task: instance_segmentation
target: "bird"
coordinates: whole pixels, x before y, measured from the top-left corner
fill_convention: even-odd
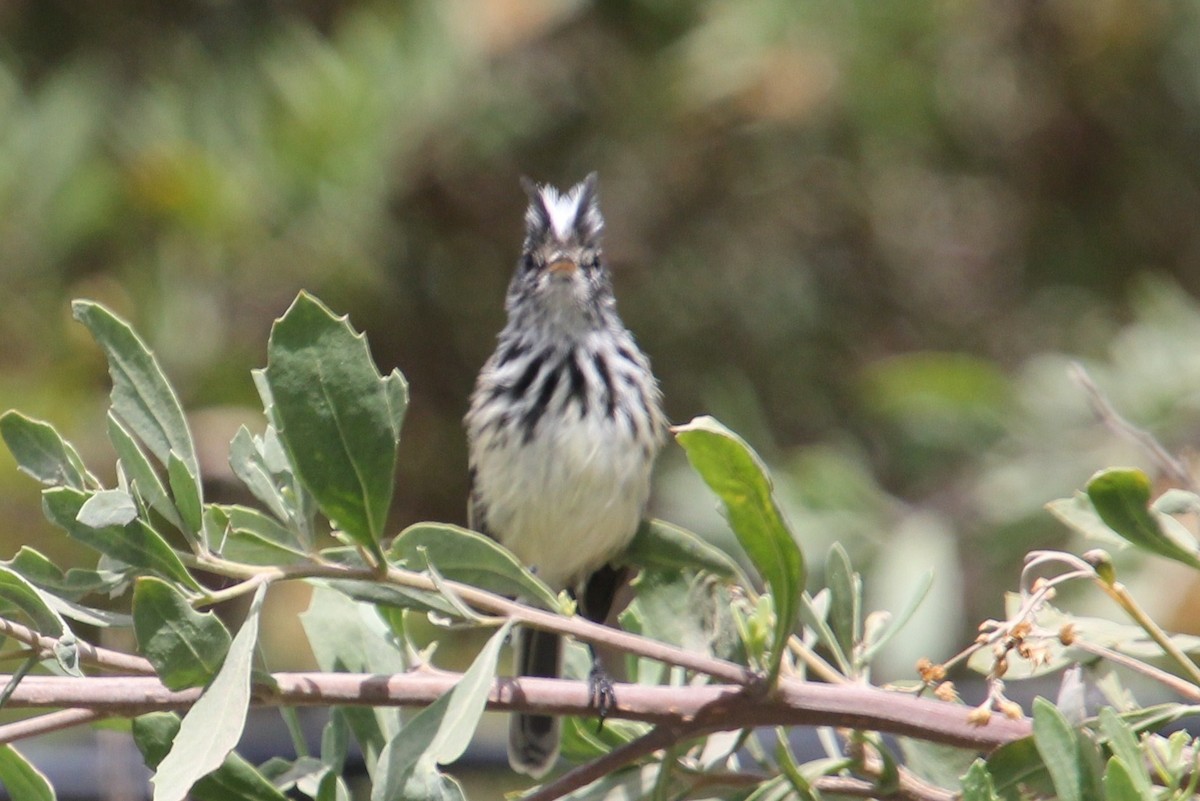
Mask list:
[[[648,359],[618,315],[609,271],[600,246],[605,223],[599,207],[597,175],[593,172],[566,192],[522,178],[521,185],[528,197],[523,248],[505,297],[506,320],[495,349],[479,372],[464,422],[468,441],[469,481],[469,526],[499,542],[555,592],[569,591],[584,618],[604,622],[623,574],[615,561],[625,551],[645,516],[653,464],[668,431],[660,389]],[[508,751],[510,764],[517,771],[539,779],[558,761],[562,724],[554,716],[514,713],[510,721]],[[515,672],[518,676],[559,677],[562,671],[564,647],[561,635],[520,626],[514,636]],[[611,683],[594,649],[588,687],[601,719],[614,701]]]

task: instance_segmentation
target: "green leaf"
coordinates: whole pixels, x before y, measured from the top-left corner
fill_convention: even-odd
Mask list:
[[[264,776],[248,762],[235,752],[229,754],[218,769],[197,781],[188,795],[196,801],[287,801],[286,797]],[[180,720],[176,714],[168,712],[156,712],[136,717],[132,723],[132,732],[134,740],[148,767],[153,769],[159,765],[167,754],[180,728]]]
[[[830,549],[825,568],[827,585],[830,591],[829,625],[843,654],[850,656],[856,653],[862,630],[862,579],[853,569],[847,553],[840,543],[834,543]]]
[[[1151,790],[1139,787],[1139,783],[1133,776],[1133,772],[1120,757],[1113,756],[1108,761],[1103,778],[1104,797],[1105,801],[1154,801],[1155,796]]]
[[[231,442],[229,461],[231,469],[253,495],[266,506],[269,511],[282,521],[288,520],[291,516],[288,504],[270,469],[266,464],[262,440],[252,434],[246,427],[241,426]]]
[[[75,449],[59,435],[56,429],[48,423],[30,418],[11,410],[0,416],[0,433],[18,465],[18,469],[41,483],[51,486],[68,486],[81,490],[94,483]]]
[[[163,758],[153,779],[155,801],[182,801],[197,780],[220,767],[240,739],[245,723],[251,692],[250,676],[258,635],[260,612],[267,587],[264,583],[255,593],[245,620],[230,646],[223,664],[205,691],[184,717],[168,754]]]
[[[196,612],[183,595],[166,582],[153,577],[143,577],[136,582],[133,600],[133,621],[139,652],[153,664],[161,680],[169,689],[178,690],[205,684],[213,677],[221,665],[230,646],[230,636],[223,623],[211,612]]]
[[[77,516],[89,496],[75,489],[62,487],[43,491],[43,509],[48,519],[65,530],[73,538],[87,546],[123,563],[147,569],[165,578],[173,579],[199,591],[200,586],[183,565],[178,556],[162,537],[140,519],[123,526],[109,526],[94,528],[78,521]]]
[[[923,574],[903,610],[897,615],[890,618],[883,629],[876,634],[867,644],[862,659],[864,663],[869,663],[878,652],[906,625],[925,599],[933,583],[934,575],[933,570],[928,570]]]
[[[724,588],[707,577],[676,571],[643,570],[632,583],[636,592],[634,603],[640,622],[640,633],[653,639],[669,643],[694,652],[713,655],[715,642],[722,636],[729,633],[722,628],[733,626],[727,619],[730,600]]]
[[[1101,519],[1087,494],[1077,491],[1071,498],[1059,499],[1048,503],[1044,506],[1053,516],[1070,528],[1089,539],[1098,541],[1106,547],[1120,546],[1125,547],[1128,543],[1119,536]]]
[[[551,611],[559,608],[556,594],[530,572],[508,551],[491,539],[472,531],[448,524],[418,523],[406,529],[397,536],[387,553],[388,562],[418,572],[425,569],[427,560],[445,578],[474,586],[502,595],[517,596]]]
[[[643,520],[629,547],[621,557],[622,561],[644,569],[671,571],[676,570],[703,570],[723,578],[731,579],[738,583],[745,583],[741,569],[733,559],[723,551],[711,545],[692,532],[660,520]]]
[[[402,673],[408,669],[403,650],[392,642],[390,631],[373,606],[354,601],[339,592],[319,584],[314,586],[310,605],[300,618],[318,667],[325,672],[369,673],[383,675]],[[363,753],[369,773],[374,775],[379,753],[400,728],[399,712],[392,708],[346,707],[341,710]]]
[[[560,797],[565,801],[622,801],[636,799],[651,799],[661,768],[659,763],[651,763],[613,772],[594,782]],[[791,789],[784,784],[785,793]]]
[[[796,625],[805,578],[804,560],[774,497],[771,481],[758,455],[738,436],[710,417],[698,417],[688,424],[675,429],[676,438],[685,450],[693,467],[722,501],[730,524],[742,547],[770,589],[776,614],[769,679],[772,683],[777,676],[787,641]]]
[[[1099,716],[1100,730],[1113,754],[1121,763],[1118,769],[1123,775],[1116,781],[1126,781],[1132,784],[1136,797],[1148,799],[1153,798],[1153,783],[1145,764],[1139,743],[1132,730],[1112,707],[1105,706],[1100,709]],[[1109,779],[1106,771],[1105,782],[1107,787]],[[1107,771],[1113,770],[1111,760]]]
[[[200,474],[192,438],[177,396],[151,352],[129,325],[103,306],[89,301],[75,301],[72,305],[74,317],[86,326],[106,356],[113,385],[111,396],[113,410],[146,445],[164,466],[168,465],[170,451],[175,451],[195,476]]]
[[[993,778],[997,792],[1005,799],[1014,799],[1032,796],[1052,797],[1055,792],[1046,767],[1031,736],[1004,745],[994,751],[987,759],[988,769]]]
[[[0,598],[18,608],[28,616],[36,630],[45,635],[57,638],[69,633],[69,629],[62,617],[48,604],[45,596],[24,578],[9,568],[0,568]]]
[[[199,539],[203,543],[202,508],[203,504],[201,487],[198,475],[175,451],[170,451],[168,458],[168,479],[176,507],[185,526],[184,531],[192,541]]]
[[[961,801],[1000,801],[1000,797],[997,795],[991,775],[988,771],[986,761],[977,758],[962,778],[962,786]]]
[[[76,601],[89,594],[117,592],[128,580],[123,573],[72,568],[64,572],[43,554],[27,546],[22,546],[12,560],[0,562],[0,566],[8,567],[36,586],[65,600]]]
[[[54,801],[56,797],[54,790],[47,778],[10,744],[0,745],[0,784],[6,791],[9,798],[25,801]]]
[[[349,745],[349,727],[344,708],[335,707],[330,710],[329,719],[322,733],[321,746],[321,761],[331,771],[340,774],[344,767]]]
[[[1085,795],[1085,767],[1080,763],[1079,734],[1053,704],[1043,698],[1036,698],[1033,705],[1033,723],[1034,741],[1061,801],[1086,801],[1090,796]]]
[[[92,528],[100,528],[108,526],[124,526],[137,518],[138,509],[132,497],[127,492],[117,489],[96,491],[90,495],[80,508],[76,516],[77,522]]]
[[[371,797],[372,801],[386,801],[397,798],[414,798],[410,784],[415,779],[423,786],[436,770],[435,765],[451,763],[459,758],[468,746],[486,704],[502,646],[512,626],[512,620],[506,622],[489,640],[470,667],[450,691],[414,716],[386,746],[379,758],[380,770],[376,777]]]
[[[236,505],[209,504],[205,510],[206,529],[210,531],[210,542],[227,559],[248,564],[265,565],[279,565],[305,560],[307,556],[302,549],[294,532],[278,523],[275,519],[255,509]]]
[[[395,432],[397,444],[409,401],[409,393],[407,381],[397,368],[384,379],[386,394],[393,431]]]
[[[898,737],[897,742],[901,749],[906,768],[919,777],[932,784],[944,787],[954,787],[960,783],[960,777],[967,773],[979,756],[977,751],[906,737]]]
[[[1142,471],[1131,468],[1111,468],[1097,472],[1089,481],[1086,490],[1098,514],[1105,524],[1126,540],[1141,548],[1200,569],[1200,554],[1193,539],[1184,532],[1168,531],[1163,524],[1171,520],[1150,509],[1151,487],[1149,479]]]
[[[111,410],[108,414],[108,434],[127,477],[134,489],[148,505],[178,529],[182,531],[184,526],[177,510],[159,476],[132,435]]]
[[[396,402],[396,381],[382,379],[372,359],[364,337],[311,296],[302,291],[282,318],[274,323],[268,347],[269,362],[266,373],[281,437],[298,477],[315,498],[323,513],[358,544],[381,557],[378,541],[382,535],[393,492],[396,452],[399,434],[391,405]]]

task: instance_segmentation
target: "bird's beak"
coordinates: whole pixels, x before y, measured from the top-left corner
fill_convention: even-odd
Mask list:
[[[578,264],[573,260],[564,258],[556,260],[549,264],[548,271],[553,275],[572,276],[578,269]]]

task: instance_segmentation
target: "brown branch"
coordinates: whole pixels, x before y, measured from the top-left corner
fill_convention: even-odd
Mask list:
[[[988,750],[1030,734],[1029,722],[998,717],[982,727],[968,722],[969,708],[861,685],[828,685],[785,680],[771,697],[759,697],[734,684],[675,687],[620,684],[615,687],[617,702],[609,716],[685,728],[688,736],[735,729],[775,725],[825,725],[881,731],[962,747]],[[327,706],[332,705],[425,706],[452,688],[461,676],[451,673],[378,675],[310,672],[273,674],[273,686],[259,685],[255,687],[255,703],[272,706]],[[70,677],[27,676],[15,689],[6,706],[16,708],[83,707],[112,716],[132,716],[150,711],[187,708],[200,696],[200,688],[172,692],[153,677]],[[549,679],[497,678],[491,687],[489,709],[553,714],[594,715],[587,682]]]

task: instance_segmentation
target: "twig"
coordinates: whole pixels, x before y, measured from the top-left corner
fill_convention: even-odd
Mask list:
[[[19,740],[85,724],[108,717],[108,713],[86,708],[71,708],[29,718],[0,726],[0,744],[6,744]]]
[[[78,639],[75,644],[80,660],[105,669],[148,675],[155,675],[155,670],[149,661],[141,657],[95,646]],[[58,639],[44,635],[8,619],[0,618],[0,633],[13,639],[24,643],[46,654],[52,654],[59,643]]]
[[[1155,680],[1192,702],[1200,702],[1200,688],[1194,684],[1154,666],[1104,646],[1079,639],[1070,642],[1070,647],[1095,655]]]
[[[460,582],[445,580],[434,582],[428,575],[389,566],[385,573],[374,567],[356,567],[321,561],[308,562],[277,568],[260,568],[211,557],[197,562],[199,567],[222,575],[248,580],[260,576],[262,581],[320,578],[335,580],[378,581],[433,593],[448,589],[472,607],[492,614],[506,616],[530,627],[571,636],[580,641],[606,646],[710,676],[725,682],[755,685],[760,677],[745,666],[665,644],[649,638],[625,632],[575,616],[569,617],[535,608]]]
[[[1176,485],[1197,492],[1197,486],[1185,465],[1168,451],[1148,432],[1133,425],[1119,414],[1080,363],[1074,361],[1068,369],[1069,375],[1079,384],[1086,393],[1093,412],[1100,421],[1113,432],[1129,439],[1147,451]]]
[[[641,758],[663,749],[689,736],[686,727],[668,726],[659,726],[641,737],[615,749],[600,757],[575,767],[523,797],[521,801],[552,801],[580,788],[584,787]]]

